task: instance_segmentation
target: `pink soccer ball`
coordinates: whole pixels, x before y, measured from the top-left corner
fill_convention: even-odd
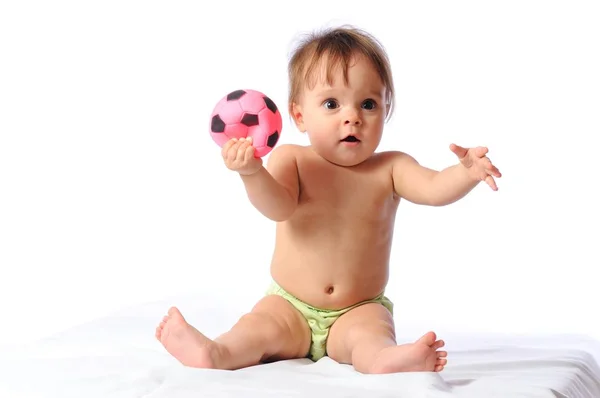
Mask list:
[[[216,105],[210,117],[210,134],[213,140],[221,147],[232,138],[252,137],[252,142],[255,149],[255,157],[262,157],[269,153],[276,145],[280,137],[282,126],[282,117],[276,105],[269,97],[258,91],[245,89],[233,91],[221,99]]]

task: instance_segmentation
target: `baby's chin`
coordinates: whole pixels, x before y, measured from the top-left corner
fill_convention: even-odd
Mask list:
[[[356,166],[362,163],[367,160],[373,155],[374,151],[364,151],[366,150],[352,152],[348,152],[343,150],[339,151],[339,154],[337,150],[329,151],[323,151],[316,148],[312,146],[313,151],[315,151],[322,158],[330,163],[340,166],[345,167],[349,167]]]

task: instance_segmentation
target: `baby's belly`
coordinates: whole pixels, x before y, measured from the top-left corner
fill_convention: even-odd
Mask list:
[[[276,282],[286,291],[313,306],[326,309],[340,309],[377,296],[383,292],[388,280],[391,237],[380,234],[372,234],[368,241],[363,240],[359,243],[349,239],[343,242],[333,240],[307,239],[288,240],[285,236],[279,236],[271,267],[271,273]]]

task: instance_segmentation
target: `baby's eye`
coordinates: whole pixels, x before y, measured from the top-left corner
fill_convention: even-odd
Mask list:
[[[338,105],[336,100],[332,99],[328,99],[322,104],[324,105],[326,109],[333,109],[337,108]]]
[[[376,108],[376,103],[375,101],[371,99],[368,99],[364,101],[362,105],[363,109],[372,110]]]

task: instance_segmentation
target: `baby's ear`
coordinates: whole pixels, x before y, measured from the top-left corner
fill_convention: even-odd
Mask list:
[[[296,125],[300,132],[305,132],[306,130],[303,119],[302,110],[300,105],[293,102],[290,108],[292,117]]]

